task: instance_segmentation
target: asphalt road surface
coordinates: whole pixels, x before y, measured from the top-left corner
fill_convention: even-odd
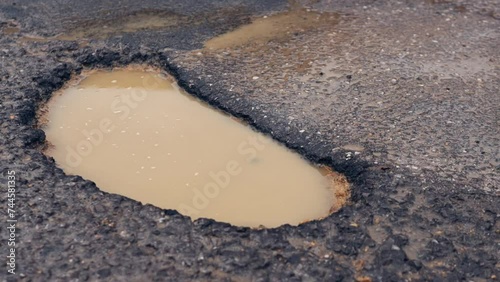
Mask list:
[[[498,0],[358,1],[342,0],[294,1],[147,1],[5,0],[0,1],[0,151],[2,232],[0,253],[6,262],[0,272],[2,281],[212,281],[492,281],[500,279],[500,222],[500,4]],[[352,188],[350,204],[326,219],[293,226],[255,230],[203,219],[194,222],[172,210],[165,210],[100,191],[93,182],[66,174],[41,152],[46,138],[38,126],[36,112],[66,80],[87,68],[108,68],[132,64],[156,65],[173,75],[188,92],[243,120],[311,160],[331,167],[347,176]],[[251,39],[228,35],[223,41],[210,40],[246,24],[276,20],[265,36],[258,32]],[[8,221],[8,180],[15,180],[14,231]],[[15,241],[15,275],[8,272],[10,268],[11,242]],[[15,170],[15,179],[8,176]]]

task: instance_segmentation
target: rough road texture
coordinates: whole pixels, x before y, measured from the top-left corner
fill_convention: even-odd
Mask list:
[[[24,0],[0,2],[0,122],[0,167],[4,192],[7,170],[17,170],[17,186],[18,246],[16,275],[7,275],[5,264],[0,280],[67,281],[107,280],[124,281],[168,280],[275,281],[422,281],[487,281],[499,278],[500,105],[500,6],[497,0],[461,1],[446,0],[420,1],[317,1],[290,5],[283,1],[212,1],[207,5],[191,1],[88,1],[50,0],[43,2]],[[132,63],[145,63],[161,67],[179,79],[181,85],[191,93],[240,118],[316,162],[327,164],[347,176],[353,187],[351,204],[324,220],[273,229],[253,230],[202,219],[195,222],[175,212],[141,204],[120,196],[103,193],[90,181],[64,174],[53,161],[40,153],[45,141],[43,130],[37,129],[36,109],[71,77],[85,68],[121,66]],[[337,14],[338,23],[292,34],[282,40],[218,50],[203,50],[204,41],[263,16],[278,13],[298,4],[315,11]],[[144,15],[173,20],[161,28],[122,32],[119,27]],[[78,35],[89,38],[66,42],[51,37],[60,34]],[[1,257],[5,257],[7,232],[2,228]],[[2,191],[1,210],[8,204]]]

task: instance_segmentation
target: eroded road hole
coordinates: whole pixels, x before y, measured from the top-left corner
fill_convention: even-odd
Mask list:
[[[194,219],[204,217],[240,226],[259,227],[275,227],[286,223],[294,225],[310,220],[323,218],[341,207],[349,197],[349,187],[344,177],[324,167],[315,166],[270,138],[253,130],[227,115],[215,110],[181,91],[172,78],[152,69],[135,69],[89,71],[71,82],[53,97],[42,111],[41,120],[49,145],[46,151],[66,173],[78,175],[95,182],[100,189],[168,209],[174,209]]]
[[[285,42],[291,38],[307,32],[324,28],[330,28],[339,22],[339,14],[335,13],[320,13],[297,7],[293,7],[288,11],[256,19],[249,24],[241,26],[233,31],[220,35],[209,40],[204,44],[205,49],[209,50],[229,48],[233,48],[250,44],[257,45],[265,45],[268,41]]]

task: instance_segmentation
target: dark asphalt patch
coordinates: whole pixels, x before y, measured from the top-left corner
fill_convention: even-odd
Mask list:
[[[466,194],[450,191],[444,194],[433,189],[419,190],[417,181],[399,169],[389,166],[381,168],[355,159],[346,161],[344,153],[326,156],[321,147],[311,147],[306,143],[289,142],[293,137],[276,130],[280,127],[248,112],[249,106],[243,99],[235,103],[223,90],[209,87],[200,80],[194,80],[180,68],[170,63],[168,54],[132,52],[124,54],[109,49],[70,51],[76,62],[60,64],[34,75],[33,82],[22,88],[23,97],[12,97],[17,106],[10,111],[16,118],[3,125],[9,130],[18,130],[17,138],[22,144],[12,142],[7,144],[12,150],[7,162],[15,162],[31,176],[21,183],[33,190],[26,190],[27,204],[23,211],[25,220],[24,230],[29,230],[36,226],[47,226],[43,234],[33,231],[23,233],[25,242],[20,251],[23,256],[31,249],[35,252],[19,266],[24,275],[47,279],[58,277],[99,279],[130,276],[161,280],[164,275],[181,278],[215,279],[226,277],[245,277],[255,279],[296,279],[310,277],[339,280],[365,276],[381,277],[385,280],[399,280],[408,275],[420,279],[430,279],[444,274],[459,279],[467,279],[472,273],[486,279],[495,273],[494,237],[497,208],[495,197],[482,194]],[[100,192],[94,184],[76,176],[68,176],[55,166],[55,162],[39,153],[44,144],[44,132],[37,128],[33,109],[47,101],[52,93],[63,85],[73,73],[77,74],[84,68],[123,66],[132,63],[146,63],[163,68],[179,80],[179,84],[190,93],[229,113],[242,119],[315,162],[325,164],[346,175],[353,184],[352,203],[324,220],[307,223],[297,227],[286,226],[268,230],[256,230],[235,227],[203,218],[194,222],[172,210],[163,210],[118,196]],[[381,227],[388,236],[379,243],[370,237],[369,228],[374,226]],[[415,246],[419,250],[416,258],[409,258],[404,249],[419,242],[425,247]],[[79,265],[65,263],[60,269],[56,267],[63,256],[73,261],[79,261]],[[415,228],[426,234],[423,238],[413,238],[411,233]],[[397,195],[397,187],[407,187],[407,195]],[[55,266],[50,272],[39,270],[50,265]],[[481,271],[468,272],[471,267],[480,267]],[[482,211],[479,207],[490,207],[491,212]],[[489,248],[491,256],[483,257]],[[101,251],[105,250],[102,256],[93,256]],[[87,271],[85,265],[96,271]],[[435,185],[448,185],[436,181]],[[135,266],[141,263],[140,272]],[[455,265],[447,264],[450,259]],[[56,244],[54,238],[61,242]]]
[[[425,170],[419,175],[389,162],[361,161],[361,156],[346,160],[346,152],[341,150],[331,151],[331,146],[314,137],[307,139],[297,133],[304,125],[312,125],[306,121],[290,126],[279,113],[256,111],[251,109],[288,108],[290,104],[276,102],[270,106],[248,93],[248,97],[231,97],[227,85],[217,84],[185,68],[173,57],[175,52],[164,48],[175,46],[179,40],[191,45],[188,49],[201,47],[202,40],[176,33],[177,38],[167,37],[158,38],[146,32],[104,42],[91,42],[89,47],[81,47],[75,42],[36,42],[23,46],[16,45],[16,40],[21,34],[0,37],[0,84],[1,88],[0,143],[0,170],[4,177],[10,168],[19,171],[19,253],[19,276],[9,279],[28,278],[35,280],[92,280],[103,279],[130,280],[286,280],[290,281],[371,279],[376,281],[485,280],[498,278],[499,199],[497,195],[463,187],[463,182],[453,182],[439,171]],[[239,228],[205,219],[194,222],[172,210],[162,210],[115,195],[102,193],[93,183],[76,176],[67,176],[40,152],[44,144],[43,131],[36,128],[35,110],[74,73],[78,73],[85,67],[103,68],[126,65],[132,63],[147,63],[167,70],[179,80],[187,91],[240,118],[312,160],[328,165],[345,174],[353,185],[352,204],[326,219],[307,223],[298,227],[284,226],[276,229],[258,230]],[[62,31],[52,27],[60,18],[61,11],[56,9],[50,21],[42,17],[29,17],[37,9],[36,2],[20,1],[18,7],[2,4],[0,19],[6,22],[14,17],[23,32],[52,36]],[[393,19],[399,19],[393,6],[381,1],[338,1],[333,5],[369,11],[389,13]],[[433,83],[432,75],[422,74],[417,79],[406,74],[404,69],[393,85],[413,94],[424,93],[412,83]],[[478,23],[477,14],[485,16],[481,20],[495,20],[487,13],[495,14],[493,1],[467,1],[467,16]],[[450,16],[448,2],[422,8],[416,3],[405,3],[402,12],[407,6],[413,15],[423,14],[425,19],[435,15]],[[357,87],[349,95],[373,89],[373,85],[360,83],[370,79],[347,69],[343,76]],[[434,94],[447,87],[452,91],[460,90],[464,85],[446,81],[425,90]],[[425,117],[425,96],[415,108]],[[86,5],[80,13],[92,16],[92,5]],[[206,37],[224,29],[202,29]],[[262,3],[259,9],[250,12],[258,14],[269,9]],[[480,180],[470,180],[469,187],[480,187]],[[400,21],[414,23],[415,19],[407,16]],[[281,10],[277,2],[269,10]],[[19,7],[27,3],[31,6],[27,10]],[[347,139],[348,135],[341,131],[340,136]],[[363,49],[372,54],[376,49]],[[0,204],[5,205],[5,198],[0,198]],[[107,6],[114,3],[98,1]],[[397,30],[403,25],[398,21]]]

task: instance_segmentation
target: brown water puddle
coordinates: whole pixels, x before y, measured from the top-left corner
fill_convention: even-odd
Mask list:
[[[112,36],[135,32],[143,30],[154,30],[172,27],[187,23],[188,19],[186,16],[182,16],[166,11],[143,11],[124,15],[112,17],[102,20],[81,21],[75,24],[73,28],[69,28],[66,32],[55,36],[48,37],[44,37],[25,35],[18,40],[22,43],[29,42],[49,42],[53,40],[72,41],[95,39],[105,39]]]
[[[237,64],[244,58],[250,68],[258,69],[263,77],[268,77],[279,70],[277,76],[285,82],[298,73],[304,75],[308,74],[315,61],[324,59],[326,57],[318,58],[317,52],[311,52],[319,47],[317,36],[332,43],[334,39],[329,39],[332,34],[337,34],[337,25],[347,17],[335,12],[320,12],[308,9],[298,2],[291,1],[288,11],[254,19],[250,24],[243,25],[232,31],[213,38],[205,42],[203,50],[194,50],[187,59],[197,60],[200,54],[206,54],[206,58],[219,61],[223,59],[228,65]],[[263,83],[264,79],[257,83]],[[264,61],[265,65],[261,66]]]
[[[69,23],[65,23],[66,27],[64,32],[55,36],[47,37],[42,37],[26,35],[20,40],[23,42],[45,42],[54,40],[73,41],[77,41],[95,39],[104,39],[129,33],[147,30],[149,31],[181,28],[183,26],[187,26],[206,25],[207,22],[215,21],[222,18],[235,17],[234,21],[239,22],[245,13],[237,8],[224,8],[211,13],[192,15],[183,15],[177,14],[171,11],[161,10],[147,10],[116,14],[103,16],[102,19],[97,19],[85,20],[79,19]]]
[[[56,37],[55,39],[62,40],[73,40],[93,38],[94,39],[103,39],[115,35],[126,33],[136,32],[142,30],[152,30],[166,28],[176,26],[187,21],[187,17],[164,11],[143,11],[110,18],[103,20],[95,20],[84,22],[79,22],[78,26]]]
[[[110,71],[93,71],[85,73],[80,81],[75,81],[52,98],[45,108],[43,129],[51,146],[46,151],[66,173],[80,175],[95,182],[100,189],[168,209],[174,209],[194,219],[204,217],[241,226],[260,227],[274,227],[286,224],[297,225],[306,221],[323,218],[344,205],[349,195],[349,186],[344,177],[324,167],[318,168],[278,143],[184,93],[178,88],[173,79],[155,70],[143,70],[135,68]]]
[[[10,35],[19,33],[20,32],[20,28],[16,27],[6,27],[2,29],[2,33],[7,34],[5,35]]]
[[[211,50],[229,48],[247,45],[262,45],[272,40],[278,42],[285,41],[293,37],[319,28],[332,26],[337,24],[339,20],[339,14],[335,13],[321,13],[302,8],[293,7],[288,11],[255,19],[252,23],[242,26],[230,32],[220,35],[205,42],[205,49]]]
[[[18,39],[18,42],[23,43],[30,43],[34,42],[41,43],[45,43],[58,39],[55,37],[43,37],[27,35],[24,35]]]

